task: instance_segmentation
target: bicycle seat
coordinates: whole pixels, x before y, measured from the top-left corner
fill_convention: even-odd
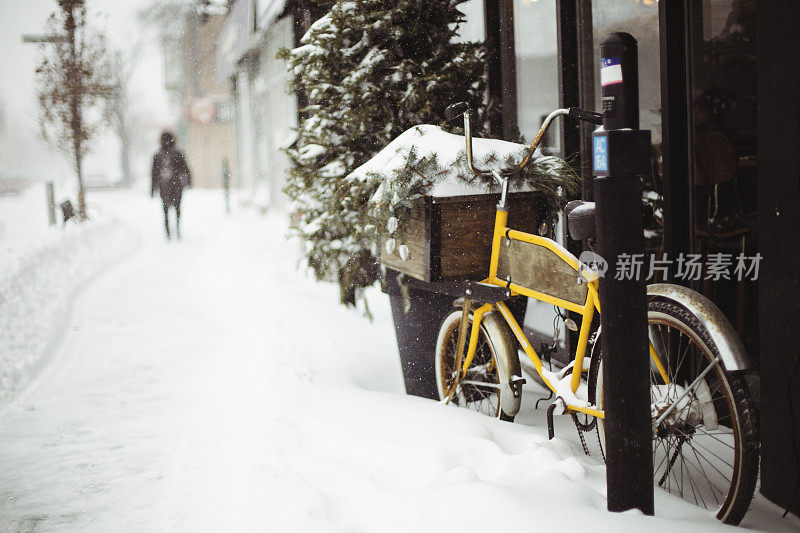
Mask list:
[[[565,208],[568,230],[571,237],[575,240],[581,240],[595,237],[595,203],[581,200],[575,200],[568,203]]]

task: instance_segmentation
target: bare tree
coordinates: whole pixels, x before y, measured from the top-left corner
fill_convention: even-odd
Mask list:
[[[118,49],[109,54],[109,75],[114,88],[113,93],[105,100],[103,108],[106,119],[110,124],[119,140],[120,146],[119,158],[123,181],[123,186],[128,187],[133,183],[131,164],[133,147],[137,130],[137,119],[134,109],[130,87],[131,80],[137,64],[140,47],[135,46],[126,52]]]
[[[86,209],[82,163],[92,144],[107,122],[100,108],[103,100],[113,92],[107,61],[105,37],[87,25],[85,4],[83,0],[57,0],[60,9],[50,15],[47,25],[51,34],[60,34],[63,38],[57,42],[40,46],[41,59],[36,71],[36,86],[40,110],[39,123],[41,135],[47,143],[67,156],[77,177],[78,187],[78,212],[81,219],[86,219]]]

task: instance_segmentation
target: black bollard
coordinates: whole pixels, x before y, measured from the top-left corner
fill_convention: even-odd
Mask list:
[[[654,514],[653,468],[646,288],[643,276],[630,269],[619,259],[644,254],[640,176],[650,168],[650,131],[639,131],[637,41],[628,33],[612,33],[601,42],[601,70],[603,125],[593,136],[594,193],[596,205],[597,252],[608,261],[610,269],[600,282],[603,370],[603,400],[607,471],[607,505],[609,511],[620,512],[635,508],[648,515]]]
[[[230,214],[230,175],[228,159],[229,158],[225,157],[222,163],[222,180],[224,195],[225,205],[225,209],[226,213]]]

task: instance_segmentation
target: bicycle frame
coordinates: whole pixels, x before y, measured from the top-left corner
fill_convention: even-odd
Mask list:
[[[506,203],[508,188],[508,176],[492,173],[501,186],[501,198],[496,210],[489,273],[484,283],[506,288],[512,296],[521,295],[575,312],[581,316],[581,321],[573,366],[569,381],[569,391],[565,389],[557,375],[544,369],[540,358],[525,336],[524,332],[504,302],[484,305],[474,310],[467,354],[462,363],[462,375],[466,374],[476,352],[480,325],[483,316],[497,307],[501,314],[547,387],[565,401],[565,412],[579,412],[604,419],[604,412],[591,405],[578,405],[579,400],[575,395],[579,388],[594,312],[600,312],[599,287],[597,276],[592,270],[586,269],[566,248],[548,238],[511,229],[507,226],[508,214]],[[544,247],[575,271],[576,280],[588,284],[584,303],[576,303],[517,284],[509,280],[500,279],[497,274],[502,238],[513,240]],[[553,119],[561,115],[568,115],[570,110],[560,109],[551,113],[545,120],[529,149],[531,155]],[[469,166],[474,173],[483,174],[472,165],[471,134],[469,124],[469,111],[464,114],[467,158]],[[651,358],[665,382],[669,383],[668,375],[651,341],[649,347]],[[529,155],[515,171],[520,170],[528,161]]]
[[[510,291],[512,296],[521,295],[558,306],[577,313],[582,317],[575,360],[571,375],[570,383],[571,393],[577,391],[579,385],[594,313],[600,310],[597,279],[592,279],[591,272],[582,269],[578,260],[569,252],[555,241],[547,238],[507,228],[508,211],[497,210],[495,220],[489,276],[482,283],[505,287]],[[502,236],[515,240],[546,247],[574,269],[576,277],[584,276],[588,285],[586,301],[581,305],[497,278],[497,271]],[[505,303],[499,301],[496,305],[486,304],[474,310],[472,327],[467,354],[463,362],[462,370],[466,371],[471,363],[476,351],[480,323],[484,314],[497,307],[519,343],[522,347],[546,385],[555,393],[563,397],[566,391],[559,391],[553,374],[544,369],[540,358],[525,336],[520,326],[509,310]],[[600,418],[604,418],[603,411],[567,402],[566,407],[568,411],[581,412]]]

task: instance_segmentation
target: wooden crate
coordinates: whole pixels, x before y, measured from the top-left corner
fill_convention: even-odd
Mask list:
[[[397,250],[390,254],[385,251],[385,240],[381,242],[380,260],[383,265],[424,281],[431,282],[486,279],[488,272],[496,205],[499,199],[499,194],[441,197],[426,196],[420,206],[412,210],[409,217],[404,219],[401,230],[403,240],[409,250],[409,257],[404,262],[399,256]],[[509,194],[509,227],[531,233],[536,233],[545,216],[545,199],[541,193],[534,191]],[[402,243],[398,237],[396,249]]]

